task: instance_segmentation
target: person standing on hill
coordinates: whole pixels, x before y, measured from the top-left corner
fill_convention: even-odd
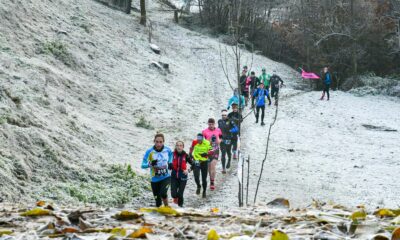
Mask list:
[[[259,76],[260,82],[264,83],[264,88],[268,91],[270,91],[270,83],[271,75],[266,73],[266,68],[262,68],[262,74]],[[268,94],[268,98],[267,96],[269,103],[270,106],[271,104],[271,99],[269,95]]]
[[[218,120],[218,128],[220,128],[222,133],[222,136],[220,146],[221,151],[222,173],[226,175],[226,166],[230,166],[232,154],[232,140],[239,130],[235,123],[230,119],[228,118],[228,114],[226,110],[222,110],[221,113],[222,116],[220,120]],[[228,156],[228,164],[226,164],[226,156]]]
[[[163,134],[159,133],[154,136],[154,146],[147,150],[144,156],[142,161],[141,168],[144,169],[150,168],[151,178],[151,186],[156,203],[157,208],[161,206],[163,201],[165,206],[168,206],[168,191],[171,179],[170,175],[169,170],[173,155],[171,149],[165,146],[164,147],[165,138]]]
[[[202,133],[199,133],[196,140],[193,140],[191,149],[190,150],[190,155],[193,156],[193,168],[194,176],[197,187],[196,194],[199,195],[201,191],[201,188],[203,188],[203,193],[201,197],[206,198],[207,183],[208,167],[208,163],[209,165],[208,159],[209,153],[212,149],[209,141],[205,139]],[[202,182],[200,182],[200,172],[201,174],[201,178]]]
[[[325,67],[324,70],[323,80],[324,86],[323,92],[321,97],[320,100],[323,100],[325,96],[325,92],[327,95],[327,99],[329,102],[330,96],[329,91],[331,83],[332,83],[332,77],[330,72],[329,71],[328,67]]]
[[[276,74],[276,71],[274,71],[274,73],[271,77],[270,81],[271,87],[271,97],[274,97],[275,99],[275,106],[279,105],[278,104],[278,99],[279,89],[283,86],[284,86],[283,80]]]
[[[204,129],[202,132],[204,138],[210,142],[212,147],[212,151],[210,156],[209,159],[209,163],[210,185],[210,189],[213,190],[215,189],[215,185],[216,167],[218,161],[219,151],[219,145],[221,140],[222,134],[221,129],[217,128],[216,126],[215,119],[211,118],[209,119],[208,120],[208,128]]]
[[[256,123],[258,123],[259,117],[259,113],[261,109],[261,125],[263,126],[265,125],[264,121],[265,109],[265,97],[269,94],[267,90],[264,88],[264,84],[262,82],[259,86],[259,88],[254,92],[253,97],[257,98],[256,99]]]
[[[239,95],[239,92],[237,88],[235,89],[234,90],[233,96],[229,99],[229,100],[227,108],[229,110],[233,103],[234,104],[235,104],[239,105],[241,109],[243,109],[245,105],[245,100],[243,96]]]
[[[192,165],[192,161],[189,156],[184,150],[184,141],[177,141],[175,146],[175,150],[173,154],[173,158],[171,166],[171,193],[174,203],[181,207],[183,206],[184,200],[184,192],[188,177],[188,164]]]
[[[233,159],[237,159],[238,156],[237,151],[238,141],[240,134],[240,125],[242,121],[243,118],[240,112],[237,104],[232,104],[232,112],[228,114],[228,118],[233,121],[238,128],[238,130],[233,133],[232,134],[232,139],[231,144],[232,142]],[[230,162],[228,162],[226,166],[227,169],[231,168],[230,167]]]

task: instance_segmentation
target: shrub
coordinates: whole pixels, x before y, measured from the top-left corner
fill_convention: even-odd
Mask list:
[[[67,47],[65,44],[58,40],[55,41],[47,42],[43,44],[42,48],[40,49],[40,53],[45,54],[52,55],[57,59],[64,63],[64,64],[68,66],[72,66],[76,64],[71,54],[67,49]]]
[[[142,116],[136,124],[136,126],[142,128],[152,130],[155,128],[145,119],[146,118]]]

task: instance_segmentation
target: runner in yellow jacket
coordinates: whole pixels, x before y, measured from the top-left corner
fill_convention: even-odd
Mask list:
[[[209,154],[213,154],[211,145],[209,141],[204,138],[203,134],[199,133],[196,140],[193,141],[191,147],[190,152],[194,159],[193,164],[193,168],[195,180],[197,187],[196,194],[200,194],[201,188],[203,188],[203,193],[202,197],[205,198],[206,196],[207,182],[209,158]],[[202,178],[202,184],[200,184],[200,171]]]

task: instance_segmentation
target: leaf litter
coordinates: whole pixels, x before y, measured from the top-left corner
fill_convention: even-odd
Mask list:
[[[153,239],[266,239],[278,240],[297,239],[379,239],[400,240],[400,210],[382,208],[371,212],[366,210],[364,206],[360,206],[354,209],[349,209],[343,206],[331,204],[323,204],[316,202],[305,208],[291,209],[287,199],[276,199],[269,204],[223,210],[217,208],[203,209],[161,207],[157,208],[125,209],[109,208],[105,209],[92,207],[88,208],[61,207],[41,201],[30,209],[23,209],[13,206],[3,206],[0,210],[0,239],[72,239],[76,240],[97,239],[132,239],[136,238]]]

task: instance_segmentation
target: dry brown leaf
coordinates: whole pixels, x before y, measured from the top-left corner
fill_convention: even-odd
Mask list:
[[[81,230],[83,230],[83,231],[87,229],[94,228],[94,227],[90,222],[86,221],[81,218],[79,218],[79,223],[78,225]]]
[[[397,228],[393,231],[391,240],[400,240],[400,227]]]
[[[46,203],[45,201],[38,201],[36,204],[36,206],[40,207],[44,207]]]
[[[269,206],[278,207],[290,208],[290,205],[289,200],[282,198],[278,198],[266,204]]]
[[[63,233],[76,233],[81,231],[77,228],[73,227],[65,227],[60,231]]]
[[[153,230],[151,228],[147,227],[141,227],[141,228],[135,231],[127,236],[129,238],[146,238],[146,233],[153,233]]]

